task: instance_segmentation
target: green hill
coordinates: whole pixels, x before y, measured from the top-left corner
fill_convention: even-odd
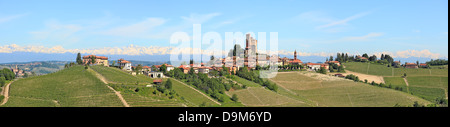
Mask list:
[[[416,100],[421,104],[429,104],[430,102],[415,96],[402,92],[386,88],[382,88],[348,80],[316,73],[302,72],[284,72],[282,73],[278,73],[277,76],[271,79],[272,81],[276,82],[280,89],[279,93],[283,95],[293,97],[291,98],[305,99],[312,105],[322,107],[392,107],[397,104],[405,106],[411,106]]]
[[[365,63],[355,62],[350,62],[348,63],[343,63],[347,70],[348,70],[365,74],[375,75],[379,76],[383,76],[386,84],[403,88],[402,92],[403,91],[412,94],[430,101],[434,101],[438,98],[448,98],[448,67],[443,66],[437,67],[431,66],[431,69],[417,68],[419,69],[410,69],[401,67],[399,68],[388,67],[385,65]],[[406,73],[407,77],[404,79],[402,76]]]
[[[91,73],[85,70],[83,66],[76,66],[46,75],[22,79],[18,80],[11,84],[9,101],[3,106],[10,107],[112,107],[123,106],[117,96],[101,81]]]
[[[172,79],[173,89],[179,96],[172,99],[168,99],[170,95],[166,96],[166,95],[159,92],[153,87],[149,88],[145,88],[145,86],[152,83],[154,79],[141,75],[134,76],[126,72],[113,67],[95,66],[91,66],[91,68],[100,74],[117,90],[122,92],[125,99],[129,102],[131,106],[150,107],[158,106],[159,107],[175,107],[188,106],[197,107],[203,104],[206,106],[218,106],[206,97],[202,95],[196,91]],[[136,88],[140,88],[140,92],[135,92]],[[153,95],[153,91],[158,92]],[[162,80],[167,81],[167,78]],[[151,94],[144,94],[149,93]],[[138,85],[135,84],[138,83]]]

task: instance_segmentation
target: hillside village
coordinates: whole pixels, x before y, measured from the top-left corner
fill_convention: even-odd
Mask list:
[[[432,107],[443,106],[448,106],[448,61],[439,59],[423,63],[403,63],[396,61],[388,54],[382,54],[380,58],[375,55],[370,56],[367,54],[350,56],[346,53],[337,53],[336,58],[326,58],[325,62],[313,63],[309,62],[305,63],[301,60],[297,51],[293,51],[293,58],[281,57],[273,55],[261,54],[257,52],[257,41],[247,33],[245,49],[236,44],[227,57],[219,58],[212,56],[210,60],[205,62],[196,62],[192,60],[188,64],[184,63],[176,66],[169,63],[150,65],[135,64],[125,58],[112,60],[107,56],[77,54],[76,62],[65,63],[63,70],[41,76],[35,75],[26,68],[21,69],[17,66],[3,69],[0,73],[1,96],[2,104],[8,104],[8,90],[12,82],[34,80],[45,77],[54,76],[67,71],[80,71],[81,65],[91,75],[101,80],[119,97],[121,102],[115,102],[115,106],[119,103],[126,107],[133,106],[154,106],[153,101],[145,104],[140,104],[144,99],[136,99],[132,96],[143,96],[166,100],[169,106],[254,106],[297,106],[304,107],[333,105],[340,102],[318,100],[314,98],[306,99],[298,96],[298,89],[305,91],[319,87],[325,90],[324,83],[339,84],[333,89],[342,89],[349,86],[354,87],[368,87],[353,92],[357,92],[354,96],[367,96],[364,91],[377,91],[381,93],[391,90],[398,91],[388,96],[415,98],[411,100],[403,101],[388,100],[382,104],[360,102],[361,106],[410,106],[419,107],[428,106]],[[260,76],[260,71],[270,69],[280,72],[276,77],[267,79]],[[343,106],[355,106],[352,101]],[[375,94],[377,98],[384,100],[385,96],[380,98],[380,94]],[[46,78],[50,81],[64,79]],[[37,66],[45,63],[29,63]],[[438,85],[430,88],[429,83]],[[270,94],[269,98],[259,98]],[[275,99],[272,101],[263,102],[267,99]],[[203,98],[201,102],[195,100],[199,98]],[[14,105],[18,101],[13,101],[10,105]],[[339,95],[340,93],[326,93]],[[430,73],[426,77],[422,75]],[[260,102],[254,102],[255,98]],[[26,85],[26,83],[16,83]],[[194,91],[185,91],[189,89]],[[401,94],[408,94],[407,96]]]

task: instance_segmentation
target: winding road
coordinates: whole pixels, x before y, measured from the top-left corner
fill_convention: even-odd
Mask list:
[[[0,105],[1,106],[7,103],[7,102],[9,98],[9,93],[10,85],[15,81],[13,81],[11,82],[4,87],[3,93],[4,97],[5,97]]]

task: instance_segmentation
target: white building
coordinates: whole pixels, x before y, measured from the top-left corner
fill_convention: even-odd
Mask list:
[[[120,68],[123,70],[128,71],[132,71],[132,69],[131,62],[129,61],[127,61],[123,59],[119,59],[118,61],[119,67]]]

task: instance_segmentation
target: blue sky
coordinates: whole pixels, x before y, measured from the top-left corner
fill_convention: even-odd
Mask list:
[[[279,44],[279,49],[288,52],[299,51],[304,55],[326,55],[338,52],[347,52],[351,54],[368,53],[387,53],[397,57],[411,57],[448,58],[448,0],[375,0],[371,1],[339,0],[322,0],[310,1],[288,0],[267,1],[263,0],[253,1],[236,1],[232,0],[220,1],[176,1],[172,0],[162,1],[129,1],[109,1],[105,0],[87,1],[62,1],[58,0],[22,1],[8,1],[0,0],[0,49],[5,53],[17,51],[43,52],[45,50],[64,50],[92,50],[107,47],[130,48],[130,45],[146,47],[152,46],[165,47],[170,46],[169,41],[170,36],[173,32],[182,31],[192,34],[192,24],[199,22],[202,26],[202,33],[213,31],[218,32],[224,37],[226,32],[278,32]]]

